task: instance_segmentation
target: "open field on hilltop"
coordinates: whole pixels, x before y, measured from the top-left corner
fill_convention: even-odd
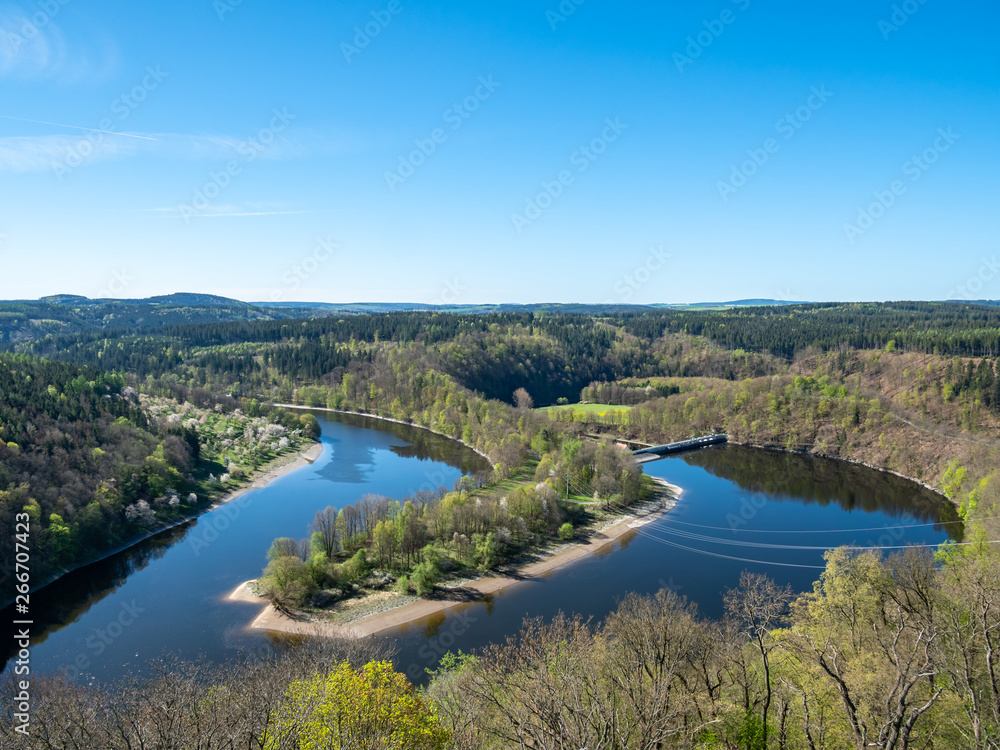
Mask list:
[[[538,411],[547,412],[571,412],[592,415],[596,415],[601,417],[606,416],[612,412],[627,412],[634,407],[629,406],[594,403],[579,403],[577,404],[571,404],[542,407]]]

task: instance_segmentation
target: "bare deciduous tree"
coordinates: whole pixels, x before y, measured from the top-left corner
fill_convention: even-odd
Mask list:
[[[302,640],[289,649],[280,645],[278,653],[248,654],[221,666],[180,661],[167,656],[150,664],[151,676],[142,680],[132,675],[106,688],[80,687],[62,678],[44,677],[33,681],[31,734],[27,737],[15,732],[7,716],[0,712],[0,746],[33,750],[133,750],[140,748],[175,750],[195,748],[230,750],[288,750],[299,745],[287,736],[272,736],[271,718],[286,699],[285,693],[292,682],[328,672],[345,661],[356,669],[371,661],[391,658],[392,650],[383,641],[327,638]],[[13,682],[7,678],[2,687],[4,707],[12,706]]]
[[[526,389],[521,387],[514,391],[513,398],[515,406],[519,409],[524,410],[533,408],[534,402],[532,398]]]
[[[323,511],[317,511],[314,519],[310,527],[311,532],[319,534],[323,546],[323,550],[329,559],[332,559],[338,550],[338,543],[337,512],[333,507],[327,506]]]
[[[772,678],[772,654],[780,646],[772,635],[772,631],[779,627],[785,619],[792,595],[790,586],[780,587],[771,579],[761,574],[742,571],[738,588],[728,591],[724,599],[726,612],[740,630],[752,643],[761,656],[764,681],[764,693],[761,710],[762,726],[762,746],[767,747],[769,713],[773,695]]]

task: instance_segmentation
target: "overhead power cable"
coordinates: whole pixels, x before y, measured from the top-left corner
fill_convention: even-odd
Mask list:
[[[967,523],[960,520],[923,523],[915,524],[894,524],[889,526],[854,528],[856,529],[820,529],[798,530],[774,530],[743,528],[737,529],[726,527],[706,525],[680,521],[669,517],[669,523],[713,530],[731,531],[745,533],[792,534],[815,533],[850,533],[860,531],[881,531],[898,528],[912,528]],[[972,519],[977,522],[1000,519],[1000,516]]]

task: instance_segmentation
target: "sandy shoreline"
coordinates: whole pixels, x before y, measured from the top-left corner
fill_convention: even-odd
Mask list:
[[[262,488],[275,479],[299,468],[313,463],[321,455],[323,448],[322,443],[317,442],[288,462],[270,468],[247,485],[225,495],[203,511],[203,513],[213,510],[234,500],[250,491]]]
[[[587,541],[567,546],[542,559],[520,567],[507,574],[477,579],[458,589],[444,591],[443,595],[451,598],[423,599],[362,617],[344,625],[321,621],[317,622],[294,618],[270,605],[265,598],[254,595],[247,586],[254,581],[241,582],[228,596],[228,600],[257,603],[265,606],[248,627],[294,634],[361,638],[376,635],[382,635],[428,616],[478,599],[524,581],[538,579],[570,563],[596,553],[634,529],[649,523],[673,509],[683,489],[654,477],[663,488],[662,505],[649,513],[640,516],[632,513],[621,516],[593,533]]]

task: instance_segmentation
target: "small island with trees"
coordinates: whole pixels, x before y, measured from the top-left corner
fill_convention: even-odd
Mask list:
[[[276,538],[267,554],[268,563],[261,578],[249,584],[249,591],[268,600],[285,618],[291,630],[296,622],[329,623],[339,626],[425,598],[456,602],[477,598],[481,594],[472,583],[479,577],[514,572],[547,558],[553,566],[564,564],[566,547],[610,538],[602,534],[608,527],[640,515],[651,516],[671,507],[678,489],[641,473],[630,451],[617,443],[581,440],[567,432],[556,448],[527,458],[524,463],[501,479],[495,469],[461,477],[451,489],[423,490],[399,500],[369,493],[346,507],[318,510],[305,538]],[[515,394],[521,410],[527,408],[530,396]]]

